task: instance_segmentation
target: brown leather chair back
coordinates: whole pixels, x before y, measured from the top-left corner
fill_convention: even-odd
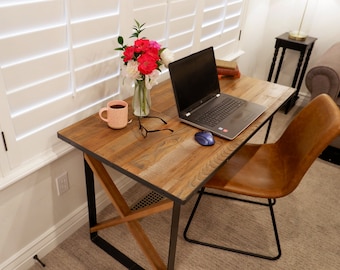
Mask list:
[[[292,121],[276,143],[283,158],[284,158],[286,174],[290,178],[287,182],[287,194],[295,189],[303,176],[314,161],[336,136],[340,135],[340,110],[331,97],[325,94],[321,94],[314,99],[304,108],[300,112]]]

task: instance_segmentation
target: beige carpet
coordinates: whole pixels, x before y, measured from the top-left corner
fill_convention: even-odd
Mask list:
[[[278,200],[274,208],[276,215],[282,250],[282,257],[276,261],[269,261],[205,247],[189,243],[184,240],[182,234],[196,197],[182,207],[176,257],[176,269],[182,270],[189,269],[276,269],[281,270],[304,269],[333,270],[340,269],[340,206],[339,193],[340,187],[339,166],[318,159],[312,166],[295,192],[288,196]],[[232,246],[267,252],[272,252],[275,246],[268,209],[259,206],[247,205],[232,201],[224,201],[206,196],[202,200],[197,216],[190,232],[191,236],[210,238]],[[85,225],[48,255],[41,259],[46,265],[45,270],[58,269],[67,270],[82,269],[87,270],[126,269],[90,241],[88,233],[88,225]],[[167,211],[160,214],[145,218],[140,222],[166,263],[167,257],[171,211]],[[149,265],[130,236],[125,225],[121,225],[103,231],[99,234],[134,259],[146,269],[151,269]],[[295,106],[293,110],[287,115],[281,112],[276,115],[270,139],[272,140],[281,133],[282,129],[299,107]],[[147,189],[138,184],[125,194],[131,205],[148,193]],[[113,207],[109,206],[100,215],[100,219],[110,216],[114,213]],[[252,141],[263,141],[263,131],[255,137]],[[43,269],[37,263],[31,270]],[[300,98],[297,104],[302,104],[304,99]]]

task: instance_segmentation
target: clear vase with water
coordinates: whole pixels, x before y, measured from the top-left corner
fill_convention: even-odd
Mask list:
[[[145,116],[149,115],[151,106],[151,102],[150,89],[147,89],[147,88],[145,84],[145,80],[136,80],[135,82],[134,89],[134,93],[132,103],[133,111],[134,115],[142,117]]]

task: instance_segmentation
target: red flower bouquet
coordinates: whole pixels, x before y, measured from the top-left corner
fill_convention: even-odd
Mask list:
[[[140,24],[137,20],[136,25],[132,28],[135,30],[131,37],[137,38],[132,46],[124,45],[124,40],[122,36],[118,36],[118,43],[121,46],[115,49],[123,52],[121,57],[124,63],[122,70],[123,76],[133,79],[135,82],[135,86],[134,103],[133,101],[135,115],[142,116],[148,115],[150,109],[151,103],[149,95],[150,95],[149,91],[156,83],[163,64],[166,68],[170,62],[173,61],[173,55],[171,51],[165,48],[162,48],[160,44],[156,41],[147,39],[145,37],[139,38],[140,33],[144,30],[144,24]]]

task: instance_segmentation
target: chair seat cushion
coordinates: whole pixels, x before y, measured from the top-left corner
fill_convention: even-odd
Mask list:
[[[255,197],[270,198],[276,198],[285,196],[288,192],[286,188],[287,184],[287,176],[283,159],[280,158],[280,154],[276,144],[271,144],[258,145],[252,144],[246,144],[221,168],[218,171],[207,183],[204,187],[217,189],[236,193]]]

